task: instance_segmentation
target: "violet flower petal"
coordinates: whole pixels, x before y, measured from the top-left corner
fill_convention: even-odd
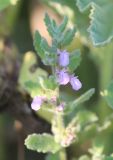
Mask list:
[[[60,66],[65,67],[69,64],[69,53],[68,52],[64,50],[65,51],[58,51],[59,55],[58,62]]]
[[[34,97],[34,98],[31,104],[31,108],[36,111],[39,110],[43,102],[43,101],[42,97],[38,96]]]
[[[61,85],[65,85],[69,82],[70,78],[68,73],[64,70],[62,70],[58,72],[57,75],[58,75],[57,79],[59,84]]]
[[[77,77],[71,76],[70,81],[70,83],[73,89],[77,91],[78,90],[82,87],[82,83],[80,81]]]

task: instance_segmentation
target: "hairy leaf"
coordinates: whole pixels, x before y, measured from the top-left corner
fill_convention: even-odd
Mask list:
[[[96,122],[98,119],[98,118],[95,113],[85,110],[81,111],[80,110],[77,114],[76,118],[75,118],[78,123],[79,124],[81,129],[86,126],[91,124],[92,123]]]
[[[93,41],[94,45],[103,45],[110,42],[113,37],[113,22],[111,22],[110,18],[107,17],[113,16],[113,3],[110,1],[105,3],[103,2],[102,6],[97,6],[99,5],[93,4],[93,6],[92,13],[90,17],[91,17],[91,24],[88,30],[90,33],[90,35]]]
[[[35,33],[34,39],[34,43],[35,49],[37,53],[40,57],[42,61],[45,65],[54,65],[56,58],[55,60],[55,55],[56,47],[54,46],[50,47],[48,44],[48,43],[45,38],[41,37],[40,33],[37,31]]]
[[[65,29],[68,22],[68,20],[67,16],[64,16],[63,22],[60,24],[58,28],[59,32],[63,32]]]
[[[93,94],[95,93],[95,89],[93,88],[89,90],[82,95],[74,101],[72,102],[70,107],[72,110],[82,103],[90,99]]]
[[[58,92],[57,90],[57,86],[54,80],[54,77],[50,76],[51,77],[48,77],[48,73],[42,69],[40,68],[35,68],[34,72],[33,70],[32,72],[33,65],[37,64],[36,63],[36,57],[34,53],[32,52],[27,52],[24,57],[24,60],[20,71],[19,82],[24,89],[30,93],[31,97],[37,96],[38,95],[47,96],[47,98],[50,98],[53,94],[53,96],[57,96]]]
[[[82,12],[88,8],[92,3],[92,2],[96,2],[98,0],[84,0],[86,1],[82,0],[77,0],[77,2],[76,3],[81,12]]]
[[[51,37],[54,37],[55,35],[55,29],[56,25],[55,21],[50,19],[49,15],[46,13],[45,16],[44,20],[47,27],[47,29]]]
[[[43,50],[40,45],[41,43],[41,39],[42,41],[41,36],[38,31],[36,31],[34,37],[34,45],[35,49],[40,57],[43,58],[44,58],[44,54]]]
[[[53,136],[49,134],[44,133],[42,134],[33,134],[28,136],[25,141],[25,145],[28,147],[26,148],[39,152],[47,153],[48,152],[54,153],[58,151],[59,150],[61,146],[57,143],[55,141]]]
[[[24,88],[26,82],[31,81],[33,82],[31,83],[37,83],[38,81],[38,77],[41,76],[46,77],[48,76],[47,72],[40,68],[35,68],[33,72],[33,69],[34,65],[38,64],[37,63],[35,54],[32,52],[27,52],[24,57],[23,63],[20,71],[19,82]]]
[[[47,55],[44,49],[46,47],[48,47],[47,44],[46,40],[43,38],[41,36],[38,31],[36,31],[34,37],[34,46],[37,53],[40,57],[42,61],[45,65],[49,65],[49,61],[47,57]]]
[[[73,39],[75,35],[76,29],[74,28],[72,29],[68,29],[64,34],[64,36],[62,42],[61,41],[62,46],[65,46],[70,44]]]
[[[90,99],[93,94],[95,93],[95,89],[93,88],[89,90],[80,96],[80,97],[73,101],[68,103],[67,107],[65,109],[65,113],[68,114],[74,113],[74,110],[77,110],[75,109],[81,105],[79,104],[81,104]]]
[[[103,45],[110,42],[112,40],[113,36],[113,21],[112,23],[110,18],[107,17],[112,17],[113,15],[113,5],[112,0],[109,1],[109,2],[105,0],[99,0],[101,1],[95,0],[87,0],[85,1],[81,0],[77,0],[77,5],[81,11],[87,10],[86,9],[90,6],[92,7],[90,16],[91,20],[91,22],[90,26],[88,30],[90,34],[90,36],[92,40],[94,45]]]

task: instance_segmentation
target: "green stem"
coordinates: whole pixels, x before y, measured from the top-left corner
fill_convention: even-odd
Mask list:
[[[65,129],[63,119],[63,115],[59,113],[56,113],[55,116],[56,121],[56,125],[58,129],[58,133],[57,133],[59,138],[58,139],[58,140],[60,144],[62,140],[64,135]],[[67,160],[66,152],[65,148],[61,147],[63,148],[59,151],[59,156],[60,160]],[[57,136],[57,135],[56,134],[56,136]]]
[[[62,114],[58,113],[57,115],[56,113],[56,121],[58,129],[59,130],[61,134],[60,133],[61,137],[62,137],[64,133],[65,128],[64,127],[63,119]]]
[[[61,149],[59,152],[59,156],[60,160],[67,160],[67,157],[65,148]]]

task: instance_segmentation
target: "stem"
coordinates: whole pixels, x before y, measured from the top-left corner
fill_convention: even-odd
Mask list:
[[[57,115],[56,113],[56,121],[58,129],[59,130],[61,134],[60,133],[61,137],[62,137],[64,133],[65,128],[64,127],[63,119],[62,114],[58,113]]]
[[[67,157],[65,148],[64,148],[60,150],[59,153],[60,160],[67,160]]]
[[[65,129],[63,119],[63,117],[61,113],[56,113],[55,116],[56,126],[58,130],[58,134],[57,132],[56,137],[58,136],[58,141],[60,144],[62,140],[64,135]],[[60,160],[67,160],[66,152],[65,148],[61,147],[63,148],[59,151],[59,156]]]

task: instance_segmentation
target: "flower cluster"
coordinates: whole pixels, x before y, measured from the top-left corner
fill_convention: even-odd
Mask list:
[[[57,81],[60,85],[65,85],[69,83],[70,83],[73,89],[77,91],[78,90],[82,87],[82,85],[80,81],[76,76],[69,74],[68,70],[69,60],[69,53],[65,50],[63,51],[59,50],[57,51],[58,59],[58,63],[56,71]],[[50,103],[55,103],[53,104],[57,105],[57,97],[51,97],[51,100],[49,101],[44,97],[42,96],[38,96],[34,97],[34,98],[32,102],[31,107],[31,108],[36,111],[40,109],[41,105],[46,101],[47,101]],[[57,106],[56,111],[62,112],[60,111],[63,111],[64,107],[64,103],[61,103]]]
[[[69,64],[69,53],[66,51],[65,50],[63,51],[58,50],[58,63],[61,68],[62,66],[62,69],[56,71],[57,76],[57,80],[60,85],[65,85],[69,83],[69,81],[73,89],[77,91],[78,90],[82,87],[82,85],[80,81],[76,76],[72,75],[69,74],[67,68],[67,67]]]
[[[31,108],[36,111],[38,111],[40,109],[44,102],[47,102],[56,106],[56,111],[58,112],[62,112],[64,108],[65,104],[66,103],[62,102],[58,105],[57,104],[57,98],[54,96],[53,98],[52,96],[50,100],[42,96],[35,96],[31,104]]]

